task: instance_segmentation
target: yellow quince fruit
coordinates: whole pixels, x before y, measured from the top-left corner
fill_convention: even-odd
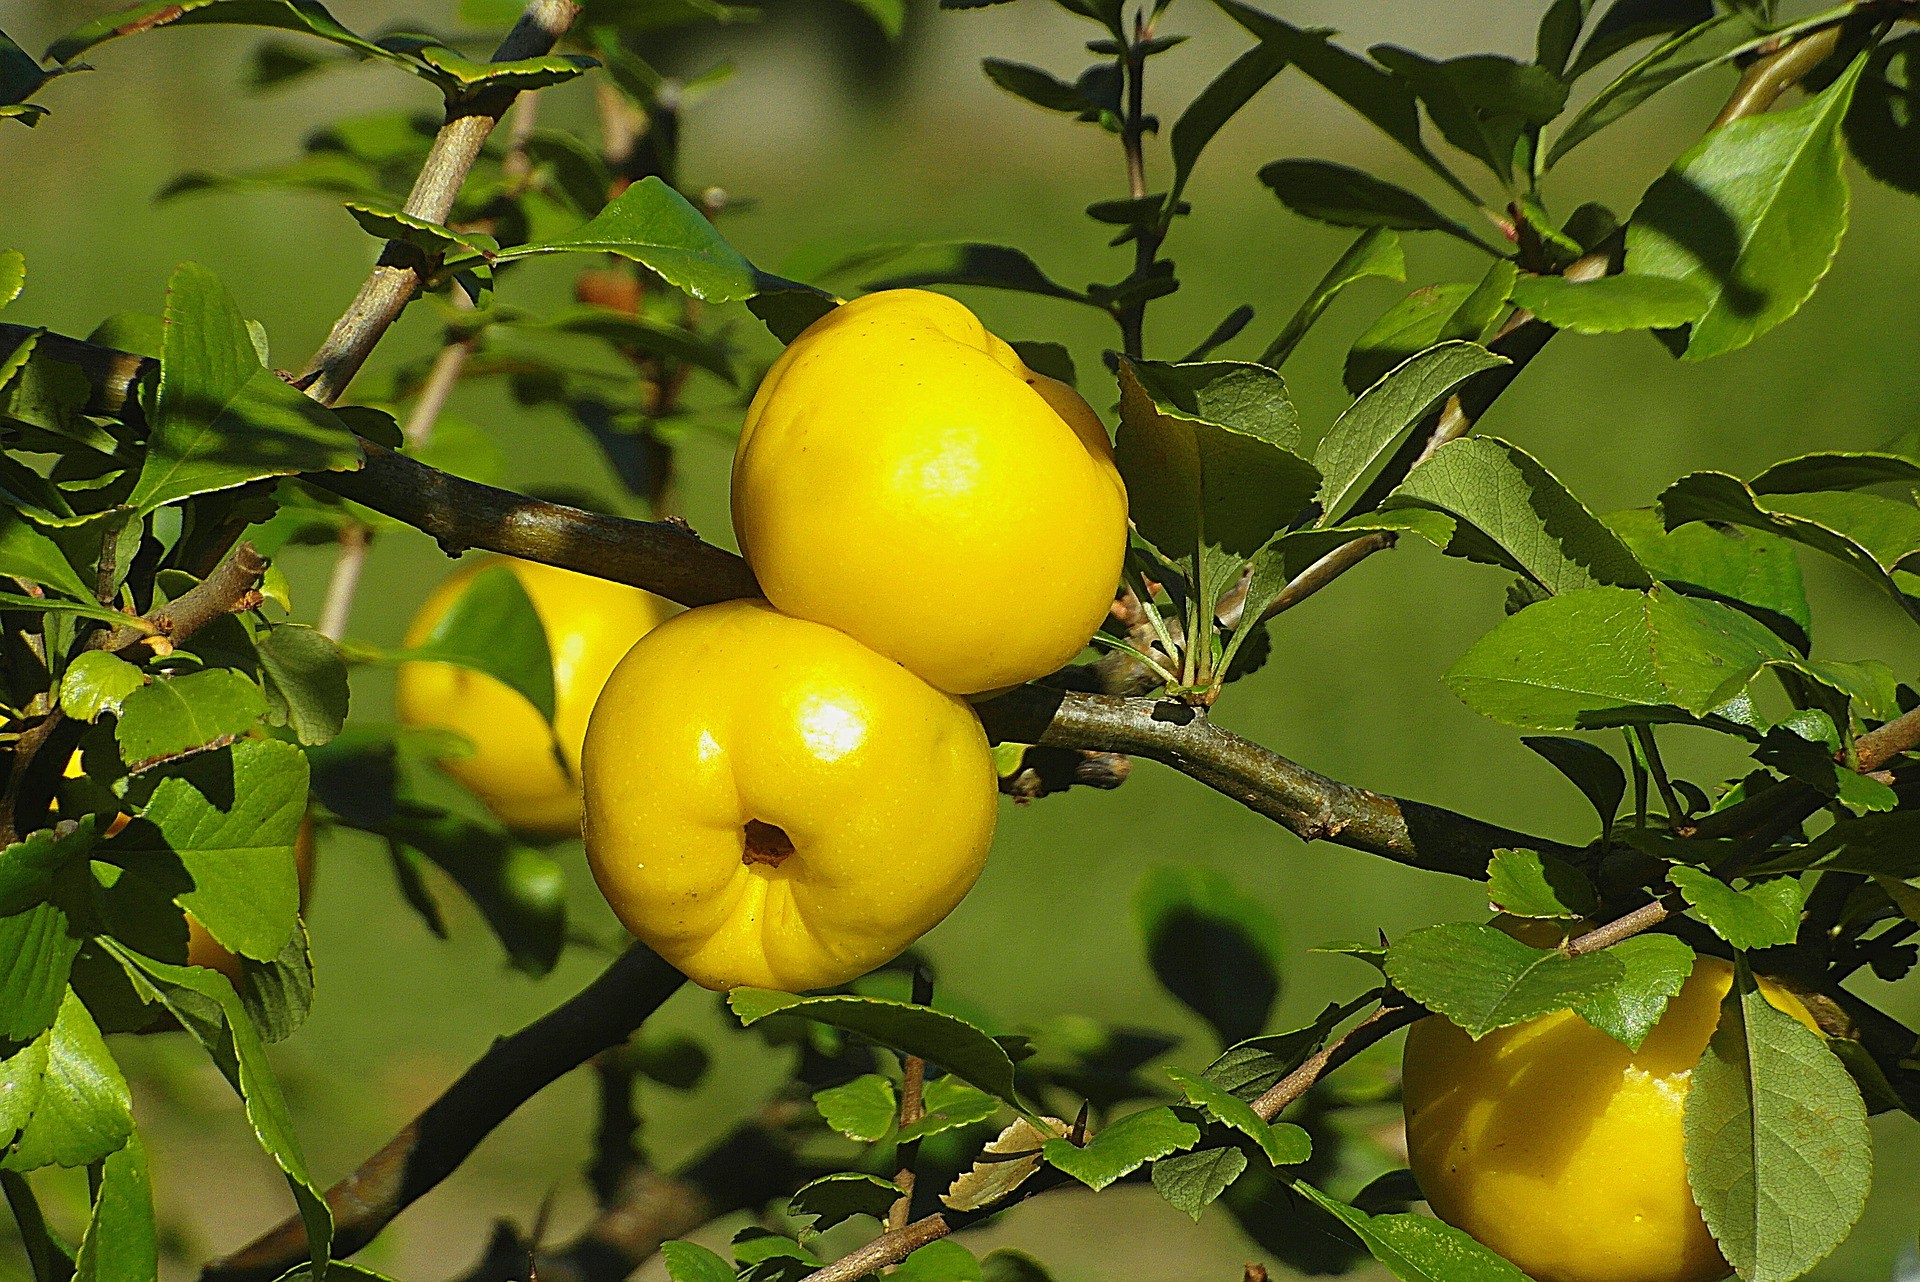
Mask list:
[[[784,613],[837,628],[945,691],[971,695],[1012,686],[1056,670],[1079,654],[1110,610],[1127,541],[1127,500],[1105,429],[1088,403],[1066,384],[1034,372],[962,304],[929,291],[893,290],[854,299],[820,318],[796,339],[770,369],[747,412],[732,471],[732,509],[736,534],[768,600]]]
[[[711,989],[751,986],[797,991],[844,983],[891,959],[944,918],[972,887],[984,864],[997,818],[997,782],[983,729],[968,706],[837,630],[781,614],[761,600],[741,600],[697,608],[666,622],[635,645],[610,676],[588,728],[584,756],[586,854],[600,888],[627,929],[696,982]]]

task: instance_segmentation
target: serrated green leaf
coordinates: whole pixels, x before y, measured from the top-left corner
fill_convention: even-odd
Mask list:
[[[1205,1148],[1170,1155],[1155,1162],[1150,1171],[1153,1187],[1167,1202],[1197,1222],[1207,1206],[1220,1197],[1248,1166],[1248,1159],[1238,1147]]]
[[[1127,1115],[1089,1139],[1083,1146],[1075,1146],[1070,1138],[1049,1139],[1042,1152],[1048,1163],[1097,1191],[1151,1161],[1192,1146],[1201,1138],[1199,1128],[1178,1118],[1168,1107],[1154,1107]]]
[[[1322,511],[1320,526],[1331,526],[1408,431],[1465,380],[1482,371],[1509,363],[1506,359],[1470,342],[1447,342],[1418,353],[1388,372],[1342,413],[1316,447],[1313,460],[1323,477],[1318,497]]]
[[[1495,1030],[1568,1008],[1622,979],[1625,966],[1602,952],[1571,956],[1554,949],[1536,949],[1492,927],[1448,922],[1411,931],[1390,945],[1385,964],[1386,973],[1403,992],[1449,1019],[1475,1040]]]
[[[1766,1000],[1741,955],[1716,1031],[1692,1078],[1684,1119],[1686,1164],[1694,1198],[1727,1260],[1747,1282],[1792,1282],[1829,1254],[1850,1232],[1865,1207],[1871,1172],[1871,1143],[1860,1093],[1844,1067],[1820,1037]]]
[[[1710,299],[1695,284],[1659,276],[1611,275],[1587,281],[1575,281],[1555,276],[1525,277],[1516,284],[1511,296],[1513,303],[1559,329],[1588,334],[1676,328],[1699,319],[1708,309]]]
[[[1665,1012],[1669,1000],[1679,992],[1693,969],[1695,954],[1686,943],[1668,934],[1641,934],[1611,946],[1605,952],[1625,967],[1624,978],[1573,1005],[1573,1009],[1586,1021],[1636,1052]]]
[[[38,584],[88,604],[93,605],[92,587],[84,580],[50,533],[10,507],[0,507],[0,574]]]
[[[123,700],[146,683],[147,677],[137,666],[104,651],[91,649],[75,657],[63,675],[60,686],[60,705],[66,716],[91,723],[103,713],[117,713]]]
[[[1863,52],[1838,79],[1803,105],[1734,121],[1709,135],[1650,188],[1628,226],[1627,269],[1636,274],[1680,279],[1700,288],[1710,300],[1709,308],[1691,329],[1684,357],[1696,361],[1742,347],[1796,312],[1826,273],[1846,227],[1848,198],[1839,128],[1868,57]]]
[[[1406,273],[1404,256],[1397,233],[1387,228],[1371,228],[1361,233],[1303,300],[1300,306],[1261,356],[1261,363],[1279,368],[1339,294],[1352,284],[1370,277],[1404,281]]]
[[[660,1261],[667,1266],[667,1275],[675,1282],[734,1282],[732,1265],[705,1247],[693,1242],[663,1242],[660,1247]]]
[[[812,1100],[829,1127],[847,1137],[863,1143],[877,1142],[892,1128],[897,1115],[898,1103],[893,1083],[882,1075],[869,1073],[837,1086],[824,1088],[813,1093]]]
[[[1225,1046],[1260,1032],[1282,988],[1281,969],[1284,947],[1277,920],[1264,904],[1243,894],[1223,874],[1184,865],[1164,865],[1148,871],[1135,894],[1135,916],[1154,974],[1169,992],[1208,1023]]]
[[[1524,451],[1495,437],[1473,437],[1449,442],[1416,467],[1385,502],[1388,507],[1420,505],[1446,512],[1482,536],[1473,539],[1463,527],[1448,549],[1455,554],[1514,568],[1554,595],[1602,586],[1651,588],[1652,579],[1624,543],[1586,509],[1552,474]]]
[[[1437,61],[1392,45],[1372,47],[1368,53],[1411,86],[1440,132],[1458,149],[1481,160],[1503,184],[1512,185],[1515,160],[1522,141],[1559,114],[1566,104],[1567,86],[1548,70],[1499,55],[1479,54]]]
[[[82,943],[81,934],[61,906],[43,901],[12,915],[0,916],[0,1039],[21,1042],[32,1040],[54,1023],[66,993],[70,970]]]
[[[1736,949],[1747,950],[1791,944],[1796,938],[1807,889],[1793,876],[1758,881],[1739,891],[1702,869],[1681,865],[1670,869],[1670,878],[1699,918]]]
[[[430,255],[441,255],[458,249],[484,254],[497,250],[498,246],[491,238],[459,233],[439,224],[426,221],[376,203],[349,201],[343,206],[362,228],[377,239],[402,242]]]
[[[31,832],[20,841],[0,850],[0,916],[23,912],[46,897],[59,870],[91,850],[95,842],[95,820],[93,816],[84,816],[71,825],[64,824]]]
[[[1038,67],[1005,59],[990,57],[982,60],[982,68],[987,78],[1000,88],[1044,110],[1074,115],[1096,109],[1095,105],[1075,86]]]
[[[7,1066],[31,1056],[16,1067],[0,1067],[0,1083],[9,1087],[5,1095],[31,1099],[30,1109],[11,1148],[0,1161],[0,1169],[27,1171],[50,1165],[74,1167],[101,1160],[122,1147],[133,1133],[130,1091],[99,1030],[80,998],[68,989],[50,1028],[29,1047],[4,1062]],[[10,1109],[17,1117],[22,1110],[16,1104]]]
[[[1250,1101],[1256,1099],[1294,1070],[1325,1043],[1335,1027],[1362,1005],[1370,1001],[1370,997],[1344,1006],[1329,1004],[1314,1023],[1290,1032],[1249,1039],[1228,1048],[1202,1073],[1205,1078],[1240,1099]]]
[[[611,253],[641,263],[689,295],[707,302],[742,301],[757,293],[753,266],[719,235],[710,222],[682,196],[653,175],[629,187],[585,225],[564,236],[505,249],[496,257],[498,262],[557,252]]]
[[[423,74],[438,84],[451,100],[468,101],[482,94],[494,92],[528,92],[564,83],[600,65],[595,59],[577,54],[551,54],[504,62],[476,61],[433,41],[390,38],[383,42],[388,46],[413,55],[427,69]]]
[[[316,0],[171,0],[148,0],[95,19],[58,40],[48,49],[47,59],[65,64],[107,40],[168,25],[231,24],[267,27],[313,35],[352,50],[363,56],[401,62],[391,52],[341,26]]]
[[[297,923],[293,934],[279,955],[269,963],[241,957],[238,989],[244,1009],[264,1042],[271,1044],[286,1040],[302,1027],[312,1007],[314,982],[310,945],[304,924]]]
[[[1259,170],[1259,178],[1294,214],[1339,227],[1441,231],[1478,248],[1485,248],[1479,238],[1457,221],[1444,214],[1415,193],[1355,168],[1327,161],[1288,159],[1270,163]]]
[[[75,1261],[74,1282],[128,1282],[157,1276],[159,1249],[147,1155],[137,1133],[122,1147],[101,1161],[91,1215]]]
[[[333,641],[310,626],[280,622],[255,641],[269,722],[289,728],[301,744],[320,745],[332,740],[343,728],[350,701],[346,665]]]
[[[1358,396],[1408,359],[1448,338],[1477,341],[1484,335],[1477,329],[1464,333],[1468,326],[1456,321],[1478,290],[1476,284],[1450,282],[1417,289],[1387,310],[1355,340],[1344,363],[1343,382],[1349,393]]]
[[[924,1117],[900,1129],[898,1138],[903,1144],[988,1120],[999,1110],[1000,1102],[990,1095],[955,1077],[943,1076],[927,1082],[923,1089]]]
[[[907,1055],[914,1055],[1018,1108],[1022,1107],[1015,1092],[1013,1065],[1002,1045],[970,1023],[932,1007],[877,998],[835,995],[807,997],[766,989],[738,988],[728,993],[728,1005],[745,1026],[777,1013],[798,1016],[852,1032]]]
[[[132,690],[123,699],[114,732],[124,760],[134,769],[231,741],[251,729],[267,710],[266,699],[257,683],[231,668],[214,668],[160,679]]]
[[[796,1191],[789,1200],[788,1214],[795,1217],[814,1217],[806,1232],[821,1233],[856,1215],[866,1215],[884,1221],[893,1203],[902,1195],[902,1190],[893,1182],[870,1174],[851,1172],[826,1175],[811,1181]]]
[[[1261,1118],[1248,1103],[1204,1076],[1176,1068],[1168,1068],[1168,1074],[1190,1102],[1214,1121],[1237,1131],[1252,1140],[1274,1166],[1298,1165],[1312,1156],[1312,1143],[1306,1131],[1289,1123],[1270,1123]]]
[[[1616,511],[1602,518],[1653,576],[1682,592],[1727,600],[1741,605],[1798,648],[1808,648],[1811,620],[1800,567],[1789,540],[1762,529],[1698,522],[1667,531],[1658,512],[1649,508]]]
[[[948,1238],[932,1242],[915,1250],[889,1276],[907,1282],[983,1282],[982,1265],[965,1246]]]
[[[1370,1215],[1329,1197],[1304,1181],[1294,1181],[1292,1188],[1352,1231],[1372,1256],[1403,1282],[1526,1282],[1519,1270],[1463,1232],[1426,1216],[1410,1214]]]
[[[1488,868],[1488,899],[1494,907],[1514,917],[1551,919],[1577,919],[1598,911],[1599,899],[1589,878],[1576,867],[1556,856],[1523,849],[1496,850]]]
[[[249,331],[226,287],[209,271],[189,262],[176,270],[169,283],[164,346],[153,427],[146,456],[126,504],[143,513],[192,494],[224,489],[263,477],[311,471],[358,469],[365,459],[354,435],[335,415],[264,368]]]
[[[0,251],[0,309],[18,297],[24,286],[26,278],[26,268],[24,256],[17,250]],[[6,46],[12,44],[0,34],[0,63],[4,63]],[[0,86],[4,86],[7,72],[0,68]],[[18,53],[18,46],[12,46],[13,52]]]

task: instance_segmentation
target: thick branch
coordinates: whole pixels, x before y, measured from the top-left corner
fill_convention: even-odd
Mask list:
[[[335,1255],[344,1257],[364,1247],[398,1214],[452,1173],[497,1125],[546,1086],[601,1051],[622,1043],[684,982],[682,974],[637,943],[579,994],[518,1032],[497,1042],[424,1112],[325,1196],[336,1220]],[[302,1261],[307,1250],[304,1227],[293,1217],[226,1258],[208,1265],[202,1276],[210,1282],[269,1282]]]

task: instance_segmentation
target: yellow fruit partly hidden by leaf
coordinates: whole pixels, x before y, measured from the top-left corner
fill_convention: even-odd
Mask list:
[[[1509,1259],[1536,1282],[1710,1282],[1730,1272],[1692,1200],[1684,1157],[1683,1115],[1692,1073],[1713,1032],[1734,974],[1728,962],[1703,956],[1637,1052],[1567,1010],[1492,1032],[1475,1042],[1442,1016],[1427,1017],[1409,1031],[1404,1054],[1404,1096],[1411,1167],[1435,1213]],[[1773,1006],[1814,1027],[1802,1003],[1764,978],[1759,986]]]
[[[1046,675],[1076,657],[1109,612],[1127,540],[1126,495],[1099,417],[1071,387],[1028,369],[1017,354],[955,300],[915,289],[871,294],[835,308],[801,334],[770,369],[746,415],[732,472],[732,508],[736,533],[766,596],[782,612],[838,628],[946,691],[972,695]]]
[[[187,964],[217,970],[237,987],[242,980],[242,963],[234,953],[216,940],[192,914],[188,913],[185,918],[189,934]],[[309,814],[303,818],[295,837],[294,856],[298,879],[301,909],[303,914],[310,897],[314,869],[316,842],[312,818]]]
[[[612,675],[591,720],[584,755],[587,856],[601,890],[629,930],[698,983],[717,990],[749,985],[799,991],[846,982],[893,958],[947,915],[973,886],[986,858],[997,816],[997,785],[984,732],[969,707],[834,629],[785,616],[758,600],[726,602],[689,611],[663,624],[633,648]]]
[[[496,567],[508,568],[531,602],[545,634],[552,663],[555,716],[551,727],[529,699],[489,674],[450,663],[415,661],[400,665],[396,695],[398,718],[408,725],[445,728],[470,741],[473,755],[443,759],[441,767],[482,801],[506,826],[534,833],[564,836],[578,831],[581,807],[579,776],[581,746],[594,701],[620,657],[665,615],[659,600],[639,589],[529,561],[489,556],[448,576],[427,598],[405,637],[409,648],[424,645],[476,576]]]

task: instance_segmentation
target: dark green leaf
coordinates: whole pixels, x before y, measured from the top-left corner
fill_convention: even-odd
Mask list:
[[[1536,32],[1535,62],[1555,76],[1566,79],[1565,73],[1594,0],[1553,0],[1542,17]]]
[[[305,625],[282,623],[274,626],[256,641],[270,722],[288,727],[302,744],[317,745],[331,741],[342,729],[348,709],[349,695],[346,667],[337,647],[328,637]]]
[[[1632,45],[1655,36],[1691,28],[1711,18],[1714,13],[1712,0],[1614,0],[1600,19],[1568,70],[1567,79],[1577,78]]]
[[[1239,1132],[1254,1142],[1274,1166],[1296,1165],[1307,1161],[1312,1153],[1312,1143],[1306,1131],[1290,1123],[1278,1122],[1270,1123],[1262,1119],[1247,1102],[1205,1077],[1176,1068],[1169,1068],[1168,1073],[1190,1103],[1215,1122]]]
[[[885,260],[896,269],[893,275],[866,283],[867,290],[922,287],[928,285],[969,285],[1010,290],[1080,302],[1088,302],[1086,294],[1070,289],[1047,276],[1026,252],[1006,246],[978,243],[960,242],[892,246]]]
[[[1466,379],[1483,370],[1509,363],[1474,343],[1451,342],[1438,345],[1407,359],[1360,395],[1336,421],[1316,447],[1313,461],[1324,477],[1318,496],[1322,511],[1321,526],[1332,526],[1351,499],[1356,498],[1405,434]]]
[[[1651,588],[1652,579],[1623,542],[1585,508],[1554,476],[1520,448],[1493,437],[1470,437],[1446,444],[1413,470],[1386,501],[1386,506],[1420,505],[1446,512],[1484,536],[1474,540],[1457,533],[1449,550],[1472,559],[1490,561],[1522,572],[1550,593],[1558,594],[1601,586]]]
[[[1044,1160],[1097,1192],[1147,1163],[1192,1146],[1201,1138],[1199,1128],[1178,1118],[1169,1107],[1155,1107],[1127,1115],[1092,1137],[1082,1146],[1075,1146],[1070,1138],[1048,1139],[1043,1148]]]
[[[1694,1197],[1728,1262],[1749,1282],[1791,1282],[1827,1256],[1850,1232],[1865,1207],[1871,1172],[1871,1145],[1863,1102],[1853,1080],[1819,1036],[1770,1004],[1739,956],[1734,983],[1722,1005],[1720,1023],[1693,1077],[1685,1111],[1686,1163]]]
[[[1736,696],[1766,662],[1792,657],[1785,644],[1736,609],[1659,590],[1648,593],[1604,586],[1570,593],[1527,606],[1476,643],[1446,674],[1446,682],[1463,701],[1483,715],[1522,728],[1567,730],[1613,724],[1619,713],[1674,708],[1701,717]]]
[[[1337,1025],[1369,1001],[1370,996],[1345,1006],[1328,1005],[1313,1024],[1295,1031],[1250,1039],[1228,1048],[1204,1072],[1204,1077],[1242,1100],[1255,1100],[1290,1073],[1321,1047]]]
[[[1525,1282],[1518,1269],[1459,1230],[1426,1216],[1411,1214],[1369,1215],[1330,1197],[1300,1180],[1291,1187],[1347,1227],[1376,1259],[1403,1282]]]
[[[1280,46],[1264,42],[1241,54],[1212,80],[1189,104],[1173,125],[1170,136],[1170,149],[1175,174],[1165,203],[1168,210],[1176,208],[1202,152],[1223,126],[1287,65],[1287,55]]]
[[[499,829],[415,801],[399,800],[390,813],[371,827],[376,831],[424,855],[454,879],[479,910],[517,968],[533,976],[543,976],[553,969],[566,942],[566,891],[564,871],[554,859],[514,840]]]
[[[1095,105],[1076,87],[1035,66],[992,57],[983,60],[982,67],[989,80],[1008,92],[1046,110],[1070,114],[1077,114],[1095,109]]]
[[[349,201],[344,206],[361,228],[378,239],[400,242],[429,255],[439,255],[458,250],[490,253],[498,249],[492,238],[454,232],[441,224],[428,222],[383,205]]]
[[[527,699],[550,722],[554,714],[555,701],[552,658],[545,629],[531,599],[508,564],[488,565],[474,574],[458,598],[439,619],[422,644],[403,653],[405,660],[453,663],[492,676]]]
[[[854,1140],[867,1143],[876,1142],[885,1136],[895,1122],[898,1106],[893,1082],[878,1074],[865,1074],[848,1082],[814,1092],[811,1099],[831,1129]]]
[[[1511,184],[1518,146],[1529,133],[1557,116],[1566,103],[1567,86],[1549,70],[1497,55],[1482,54],[1437,61],[1395,46],[1376,46],[1369,51],[1376,60],[1410,84],[1436,126],[1452,145],[1481,160],[1502,183]]]
[[[138,1135],[131,1135],[125,1145],[101,1161],[90,1220],[76,1258],[74,1282],[132,1282],[157,1276],[159,1248],[146,1152]]]
[[[1800,568],[1790,541],[1759,529],[1699,522],[1667,531],[1657,511],[1646,508],[1617,511],[1602,518],[1655,577],[1680,591],[1740,605],[1802,651],[1808,648],[1811,619]]]
[[[0,1063],[0,1123],[9,1122],[20,1130],[0,1167],[12,1171],[26,1171],[49,1165],[72,1167],[98,1161],[121,1148],[133,1132],[130,1092],[95,1023],[78,996],[68,990],[48,1031]]]
[[[67,987],[67,978],[80,947],[80,934],[67,919],[67,913],[57,905],[44,902],[0,919],[0,1039],[18,1042],[31,1041],[52,1025]]]
[[[71,826],[65,824],[32,832],[20,841],[0,850],[0,917],[23,912],[46,897],[59,870],[92,849],[95,842],[95,819],[87,815]]]
[[[10,508],[0,508],[0,574],[41,585],[92,605],[93,595],[91,586],[82,579],[59,545],[46,530]]]
[[[1493,906],[1514,917],[1560,919],[1582,918],[1598,910],[1599,900],[1592,884],[1584,873],[1560,857],[1523,849],[1496,850],[1488,868],[1488,897]]]
[[[240,957],[241,977],[238,988],[244,1008],[263,1040],[268,1043],[282,1042],[300,1029],[310,1011],[313,998],[313,973],[309,942],[304,925],[296,924],[295,931],[279,955],[271,963]]]
[[[533,255],[560,252],[611,253],[641,263],[689,295],[708,302],[741,301],[757,293],[753,268],[684,197],[653,175],[630,187],[585,225],[564,236],[502,250],[496,261],[502,262]]]
[[[1732,58],[1753,37],[1753,27],[1733,14],[1714,16],[1708,4],[1700,4],[1696,22],[1677,32],[1626,69],[1584,105],[1562,129],[1549,150],[1546,163],[1549,167],[1578,145],[1664,89]],[[1607,56],[1625,47],[1601,36],[1614,14],[1610,11],[1576,65],[1576,76],[1602,60],[1593,55],[1605,51]],[[1635,29],[1650,35],[1675,30],[1671,24],[1663,23],[1657,27],[1636,24]]]
[[[1203,360],[1219,347],[1230,341],[1241,333],[1255,316],[1255,308],[1243,304],[1232,310],[1183,358],[1181,363],[1189,363]]]
[[[888,1276],[901,1282],[983,1282],[982,1265],[966,1247],[957,1242],[947,1239],[932,1242],[916,1250]]]
[[[1603,834],[1611,825],[1625,794],[1626,778],[1621,766],[1603,749],[1587,741],[1553,736],[1531,736],[1521,739],[1523,744],[1544,758],[1579,788],[1596,810]]]
[[[1555,949],[1536,949],[1492,927],[1457,922],[1417,929],[1401,937],[1389,948],[1384,969],[1395,985],[1425,1006],[1446,1016],[1475,1040],[1492,1031],[1573,1006],[1622,979],[1624,965],[1601,952],[1570,956]]]
[[[1446,216],[1416,194],[1357,169],[1327,161],[1288,159],[1271,163],[1259,170],[1259,177],[1289,209],[1302,216],[1336,226],[1441,231],[1481,248],[1485,246],[1466,227]]]
[[[1682,865],[1670,870],[1670,878],[1699,918],[1736,949],[1747,950],[1791,944],[1797,936],[1806,890],[1793,876],[1757,881],[1740,891],[1703,870]]]
[[[313,35],[350,49],[363,56],[404,62],[387,50],[354,34],[335,20],[316,0],[150,0],[93,20],[52,44],[46,58],[65,64],[106,40],[167,25],[232,24],[266,27]]]
[[[1221,1196],[1246,1168],[1249,1160],[1237,1146],[1199,1149],[1170,1155],[1155,1162],[1150,1170],[1153,1187],[1167,1202],[1197,1222],[1208,1205]]]
[[[804,1185],[793,1194],[789,1202],[788,1215],[796,1217],[815,1217],[807,1231],[813,1233],[825,1232],[855,1215],[866,1215],[884,1221],[893,1203],[902,1195],[902,1190],[893,1182],[865,1173],[839,1173],[818,1178]]]
[[[265,369],[232,297],[214,274],[190,262],[177,269],[169,282],[165,337],[154,424],[140,475],[125,502],[143,513],[188,495],[232,487],[262,477],[323,470],[353,470],[363,464],[362,451],[350,430],[334,414]]]
[[[766,989],[738,988],[728,994],[729,1006],[746,1026],[770,1015],[785,1014],[802,1017],[852,1032],[907,1055],[914,1055],[1019,1108],[1013,1080],[1013,1065],[1004,1047],[972,1024],[931,1007],[876,998],[833,995],[806,997]]]
[[[1684,280],[1706,292],[1711,306],[1692,327],[1684,357],[1700,360],[1742,347],[1798,310],[1826,272],[1846,226],[1848,198],[1839,128],[1866,60],[1864,53],[1830,86],[1800,106],[1738,120],[1710,134],[1649,189],[1627,229],[1627,267],[1632,273]]]
[[[1920,39],[1913,34],[1883,40],[1873,51],[1844,123],[1849,153],[1877,180],[1906,194],[1920,193],[1920,132],[1920,115],[1915,109],[1920,99],[1920,82],[1916,82],[1916,52],[1920,52]]]
[[[1226,877],[1210,870],[1183,865],[1165,865],[1148,871],[1135,896],[1135,915],[1156,977],[1175,997],[1209,1023],[1223,1045],[1231,1045],[1261,1031],[1281,990],[1281,967],[1284,950],[1277,921],[1264,904],[1240,893]]]
[[[134,821],[113,841],[110,856],[116,862],[163,887],[221,943],[238,954],[266,962],[279,955],[294,932],[300,897],[292,850],[307,802],[308,766],[302,752],[280,741],[243,739],[224,751],[203,754],[147,774],[152,789]]]
[[[1666,934],[1641,934],[1611,946],[1605,952],[1625,967],[1623,979],[1576,1003],[1573,1008],[1586,1021],[1636,1052],[1665,1012],[1669,999],[1678,994],[1691,972],[1695,961],[1693,950],[1681,940]]]
[[[660,1245],[660,1259],[667,1267],[667,1275],[675,1282],[734,1282],[732,1265],[705,1247],[691,1242],[667,1242]]]
[[[989,1253],[981,1262],[983,1282],[1053,1282],[1052,1276],[1044,1266],[1032,1256],[1011,1248],[1000,1248]]]
[[[1920,811],[1906,811],[1841,818],[1806,846],[1781,853],[1750,870],[1755,874],[1810,869],[1906,879],[1920,876]]]
[[[1361,233],[1310,292],[1261,357],[1261,363],[1279,368],[1337,296],[1350,285],[1372,276],[1402,282],[1405,278],[1405,261],[1397,233],[1388,228],[1371,228]]]
[[[1643,329],[1666,329],[1688,324],[1703,315],[1710,301],[1695,284],[1659,276],[1611,275],[1584,282],[1553,276],[1526,277],[1516,284],[1511,297],[1513,303],[1556,327],[1580,333],[1609,333]]]
[[[226,668],[212,668],[155,681],[131,691],[122,702],[115,733],[124,760],[134,769],[227,743],[250,730],[268,709],[260,687],[240,672]]]

